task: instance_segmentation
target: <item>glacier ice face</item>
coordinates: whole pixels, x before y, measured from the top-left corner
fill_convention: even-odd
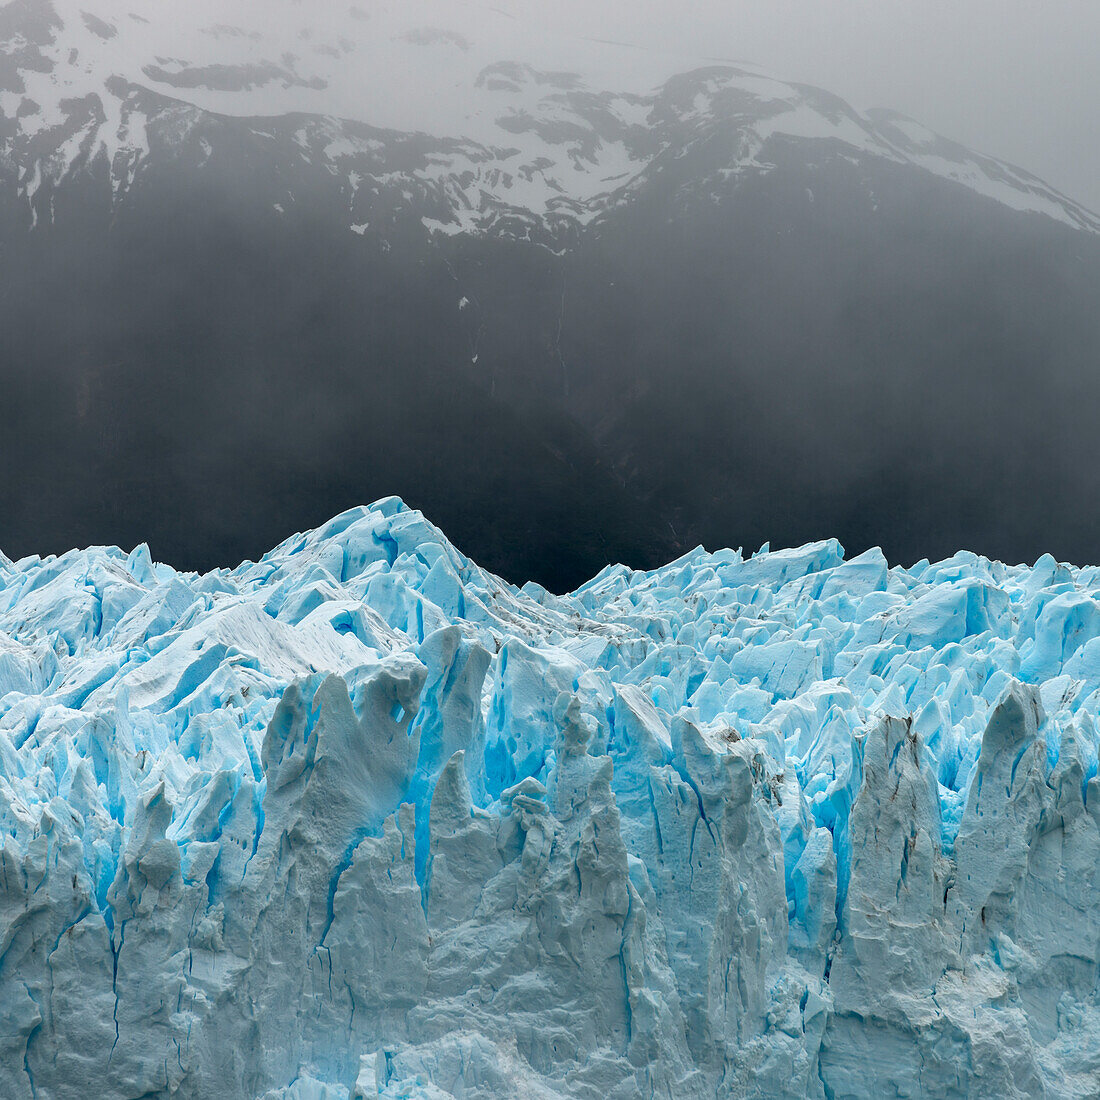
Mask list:
[[[876,550],[847,561],[835,541],[750,557],[698,550],[652,574],[612,566],[569,597],[511,587],[467,561],[421,516],[392,499],[349,512],[237,569],[196,576],[153,563],[147,550],[98,549],[0,564],[0,1096],[13,1097],[154,1096],[347,1100],[351,1097],[1083,1097],[1100,1095],[1100,788],[1095,717],[1100,697],[1100,571],[1040,562],[1012,568],[970,554],[893,570]]]

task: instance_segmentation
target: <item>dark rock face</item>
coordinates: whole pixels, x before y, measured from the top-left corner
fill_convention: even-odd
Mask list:
[[[766,169],[726,169],[743,145],[752,99],[715,92],[703,123],[684,114],[710,72],[677,78],[651,102],[647,126],[626,126],[603,99],[574,89],[561,76],[543,83],[581,122],[543,139],[586,146],[600,133],[650,157],[642,171],[583,218],[576,203],[539,217],[487,197],[476,228],[458,232],[473,165],[491,163],[493,150],[308,116],[231,120],[115,80],[124,119],[149,119],[143,156],[85,143],[71,166],[27,188],[34,143],[12,138],[0,163],[0,322],[4,392],[0,421],[0,543],[10,555],[148,538],[158,556],[195,569],[257,555],[280,536],[361,501],[395,492],[436,517],[463,550],[510,579],[571,588],[611,559],[649,568],[693,545],[790,544],[835,534],[854,552],[879,542],[894,561],[940,555],[961,544],[1006,559],[1095,557],[1095,500],[1100,456],[1094,425],[1100,355],[1100,237],[1036,213],[1020,213],[924,169],[827,139],[770,136],[764,145]],[[65,130],[38,135],[41,148],[96,126],[104,104],[97,95],[69,105]],[[844,105],[806,91],[821,117],[841,117]],[[358,150],[351,159],[325,154],[337,138]],[[452,163],[433,183],[432,164]]]

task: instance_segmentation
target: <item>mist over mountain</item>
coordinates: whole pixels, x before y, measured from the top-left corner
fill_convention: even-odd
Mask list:
[[[395,492],[439,521],[464,551],[511,579],[570,589],[612,559],[650,568],[695,545],[790,545],[835,535],[853,552],[878,543],[895,562],[943,555],[962,545],[1008,560],[1095,558],[1100,444],[1094,428],[1100,356],[1100,219],[1028,173],[964,149],[889,111],[860,115],[831,94],[723,64],[670,75],[655,87],[599,82],[599,46],[580,74],[493,54],[503,41],[453,4],[333,6],[265,20],[247,3],[216,17],[200,5],[168,26],[151,3],[83,5],[19,0],[0,9],[0,323],[5,400],[0,415],[0,543],[10,555],[143,540],[178,567],[205,568],[257,555],[284,535],[360,502]]]

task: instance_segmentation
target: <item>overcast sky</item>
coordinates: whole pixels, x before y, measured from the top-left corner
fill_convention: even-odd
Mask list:
[[[508,12],[531,28],[619,40],[644,49],[651,60],[713,56],[747,61],[780,78],[820,85],[843,96],[859,109],[880,106],[895,108],[971,147],[1026,167],[1094,210],[1100,210],[1100,4],[1095,0],[556,0],[552,5],[545,0],[450,0],[477,19],[477,9],[489,6]]]

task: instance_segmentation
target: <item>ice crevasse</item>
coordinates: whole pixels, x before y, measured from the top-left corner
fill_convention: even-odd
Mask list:
[[[420,514],[393,498],[346,513],[240,567],[197,576],[154,563],[147,549],[98,548],[12,562],[0,554],[0,1096],[11,1098],[261,1097],[300,1100],[478,1097],[1100,1097],[1100,787],[1096,717],[1100,699],[1100,570],[1055,563],[1010,567],[968,553],[902,570],[874,550],[847,561],[836,541],[753,555],[697,550],[653,573],[613,566],[567,597],[508,585],[467,560]]]

